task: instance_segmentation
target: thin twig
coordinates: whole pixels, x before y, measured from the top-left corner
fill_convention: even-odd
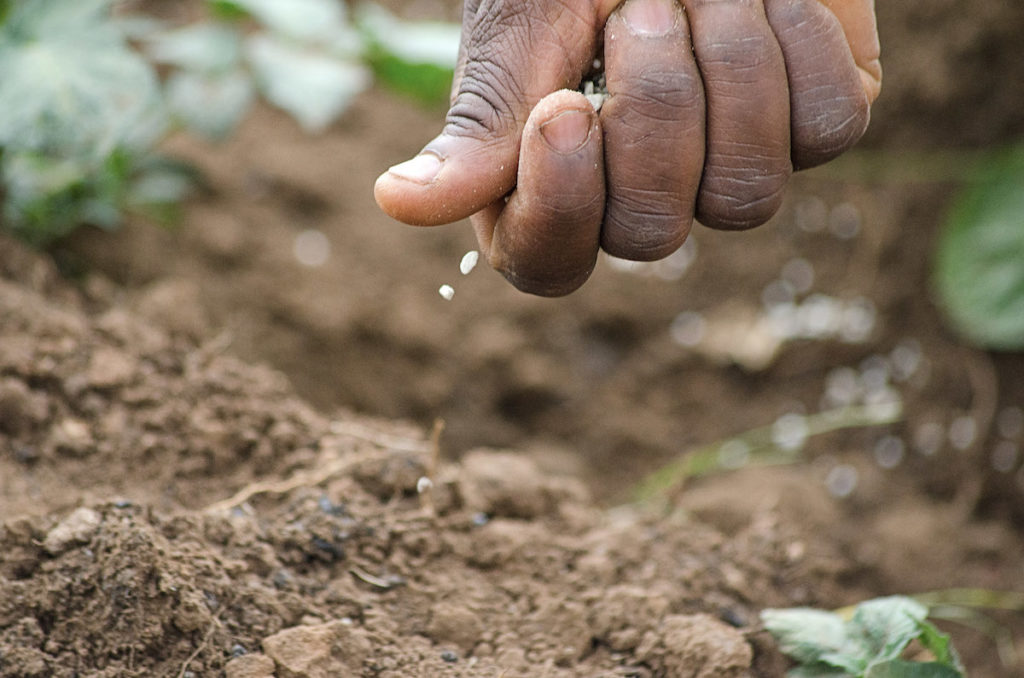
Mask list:
[[[339,458],[324,466],[310,470],[297,472],[289,478],[281,480],[270,480],[253,483],[243,488],[229,498],[207,506],[203,511],[208,514],[217,513],[230,510],[246,502],[256,495],[263,494],[285,494],[293,490],[303,487],[314,487],[334,476],[341,474],[353,468],[359,464],[378,455],[351,455],[343,458]]]
[[[219,612],[213,616],[209,626],[200,643],[189,657],[184,662],[178,674],[178,678],[184,678],[187,671],[188,667],[208,645],[214,631],[220,625]]]
[[[431,442],[387,434],[374,430],[367,426],[353,422],[341,421],[333,421],[330,425],[330,431],[337,435],[342,435],[358,439],[382,447],[394,450],[421,453],[433,451]]]

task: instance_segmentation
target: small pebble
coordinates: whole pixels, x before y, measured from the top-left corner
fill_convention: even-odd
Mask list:
[[[449,301],[454,297],[455,291],[451,285],[445,284],[440,287],[438,291],[441,297]]]
[[[448,650],[442,652],[440,656],[442,660],[448,663],[454,663],[458,661],[458,656],[455,652]]]

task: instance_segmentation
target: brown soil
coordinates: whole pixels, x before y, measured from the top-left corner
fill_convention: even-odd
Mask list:
[[[1024,94],[1006,49],[1024,27],[1018,4],[994,0],[972,4],[972,22],[961,22],[951,3],[881,2],[888,82],[865,153],[797,178],[779,218],[753,233],[695,232],[696,259],[626,271],[604,259],[589,284],[566,300],[522,296],[484,267],[460,276],[458,259],[475,244],[466,225],[423,231],[394,225],[376,210],[369,187],[380,169],[414,152],[434,131],[440,116],[380,92],[369,93],[328,135],[308,139],[276,111],[259,110],[230,143],[214,148],[180,137],[167,148],[200,166],[207,181],[172,232],[137,223],[115,234],[83,233],[46,258],[0,239],[0,676],[719,676],[782,676],[785,664],[756,624],[764,606],[841,606],[872,596],[957,587],[1024,590],[1024,470],[998,462],[1024,442],[1015,418],[1024,404],[1024,355],[989,355],[963,345],[945,328],[928,292],[928,254],[954,185],[915,173],[921,163],[883,148],[934,150],[1004,140],[1019,133]],[[771,424],[787,413],[811,414],[865,395],[854,390],[899,395],[905,414],[898,424],[846,430],[811,438],[799,464],[717,473],[673,489],[666,503],[619,508],[639,479],[688,450]],[[770,355],[749,324],[785,277],[799,286],[797,301],[834,299],[875,319],[865,336],[794,338]],[[973,677],[1018,675],[989,638],[962,625],[948,625]],[[294,254],[295,237],[311,229],[326,235],[331,250],[324,266],[302,266]],[[1024,621],[1007,613],[993,617],[1012,633],[1024,658]],[[988,98],[976,96],[1001,65],[1007,75]],[[848,496],[836,490],[843,474],[857,479]],[[437,442],[426,433],[436,418],[447,425]],[[457,290],[450,303],[436,293],[445,282]],[[702,321],[704,340],[684,341]],[[434,487],[416,493],[424,475]]]

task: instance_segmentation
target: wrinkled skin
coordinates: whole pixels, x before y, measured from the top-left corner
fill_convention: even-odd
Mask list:
[[[873,0],[629,0],[617,7],[618,0],[467,0],[451,107],[443,131],[415,158],[392,168],[378,179],[374,194],[385,212],[409,224],[436,226],[470,216],[484,256],[520,290],[547,296],[565,295],[582,285],[591,274],[599,250],[631,260],[656,260],[669,255],[685,241],[694,219],[713,228],[739,230],[761,225],[777,211],[791,171],[824,163],[850,148],[864,132],[882,81]],[[603,59],[609,97],[598,114],[576,88],[598,57]]]

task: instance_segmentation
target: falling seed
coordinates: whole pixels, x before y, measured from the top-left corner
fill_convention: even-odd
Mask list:
[[[832,468],[827,475],[825,482],[826,488],[831,495],[838,498],[845,498],[851,495],[857,486],[858,480],[858,473],[856,469],[849,465],[841,464]]]
[[[320,267],[326,263],[330,255],[330,242],[322,232],[314,229],[309,229],[301,232],[295,237],[293,244],[293,254],[297,261],[304,266],[312,268]]]
[[[876,461],[879,466],[885,469],[893,469],[901,463],[904,457],[905,451],[905,446],[903,440],[895,436],[885,436],[876,443],[874,450],[874,456]]]
[[[925,422],[918,426],[914,433],[914,446],[917,452],[925,456],[933,456],[941,449],[945,438],[945,432],[943,426],[937,422]]]
[[[1012,406],[1003,409],[997,414],[996,424],[999,434],[1005,438],[1012,439],[1019,438],[1024,432],[1024,410],[1018,407]]]
[[[441,297],[449,301],[454,297],[455,291],[451,285],[445,284],[440,287],[438,291]]]
[[[691,310],[677,315],[671,325],[669,331],[674,342],[682,346],[690,348],[698,346],[705,336],[707,324],[702,315]]]
[[[1017,444],[1008,440],[1003,440],[998,443],[993,450],[991,458],[991,463],[994,470],[1001,473],[1008,473],[1014,470],[1017,464],[1019,456],[1019,448]]]
[[[460,271],[463,275],[467,275],[474,269],[478,262],[479,258],[479,252],[475,250],[472,250],[465,253],[460,262]]]
[[[959,416],[950,423],[949,438],[951,444],[955,449],[963,451],[967,449],[974,443],[977,433],[977,425],[973,417],[967,416]]]

